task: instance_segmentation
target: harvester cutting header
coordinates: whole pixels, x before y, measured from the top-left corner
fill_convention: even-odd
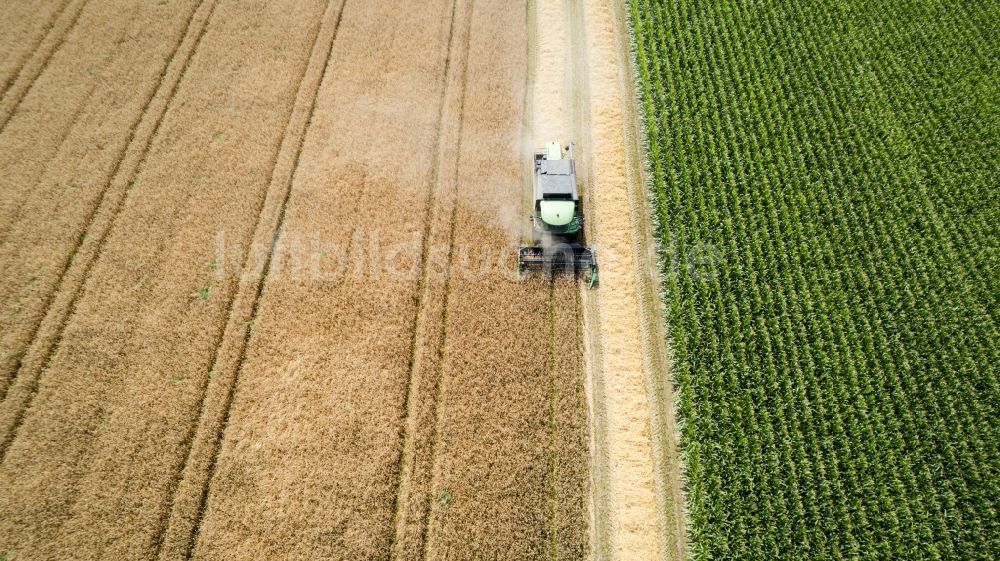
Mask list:
[[[544,150],[534,155],[533,211],[531,217],[532,246],[519,246],[518,271],[544,270],[552,273],[563,271],[573,274],[586,273],[591,288],[597,281],[598,268],[594,248],[584,245],[584,225],[583,206],[578,193],[572,142],[565,149],[557,142],[547,142]]]

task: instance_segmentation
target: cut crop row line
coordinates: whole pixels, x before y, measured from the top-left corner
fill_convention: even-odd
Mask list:
[[[580,446],[588,450],[587,480],[583,506],[588,512],[588,527],[580,543],[594,547],[588,554],[598,559],[611,558],[610,527],[607,515],[609,496],[600,491],[607,488],[608,474],[606,447],[608,432],[605,420],[607,406],[601,373],[601,338],[596,327],[600,325],[599,293],[595,292],[577,298],[577,322],[581,340],[581,357],[586,347],[586,366],[581,369],[579,381],[582,387],[586,376],[590,381],[589,396],[581,397],[583,408],[589,403],[593,410],[583,412],[586,424],[582,430],[585,437]],[[586,40],[586,15],[584,6],[578,6],[579,2],[567,1],[568,21],[570,32],[567,37],[567,45],[572,62],[568,66],[566,103],[569,108],[569,128],[574,142],[578,143],[576,167],[587,221],[585,235],[591,237],[596,236],[597,224],[593,192],[594,180],[593,159],[590,152],[594,140],[591,126],[589,70],[587,62],[589,47]]]
[[[107,236],[124,204],[128,191],[146,159],[151,144],[186,72],[193,55],[203,36],[214,8],[214,0],[203,0],[191,14],[184,32],[174,50],[174,57],[182,64],[166,65],[131,134],[125,150],[117,160],[108,182],[104,187],[99,201],[90,215],[78,245],[68,257],[59,278],[56,290],[48,297],[43,318],[33,330],[28,350],[17,364],[17,369],[0,411],[0,462],[4,458],[38,390],[40,378],[62,341],[63,334],[89,276],[92,266],[99,258]]]
[[[549,295],[550,347],[550,416],[551,492],[552,502],[551,525],[551,560],[556,561],[587,558],[589,537],[588,497],[591,465],[587,435],[585,401],[583,391],[582,302],[575,279],[552,278]],[[563,3],[566,30],[565,45],[567,56],[564,85],[565,126],[571,138],[559,140],[577,143],[575,154],[581,196],[590,200],[592,183],[590,150],[592,146],[590,116],[589,50],[584,2],[568,0]],[[589,224],[585,234],[594,235],[593,224]]]
[[[538,48],[537,9],[536,0],[525,0],[525,18],[527,30],[526,49],[525,93],[522,106],[522,121],[521,125],[522,133],[525,138],[534,138],[533,130],[534,102],[532,92],[534,91],[535,75],[538,65]],[[519,216],[526,216],[530,213],[532,204],[532,183],[533,163],[530,155],[533,147],[522,147],[524,166],[523,174],[524,182]],[[530,234],[530,224],[526,223],[522,227],[521,236],[526,239]]]

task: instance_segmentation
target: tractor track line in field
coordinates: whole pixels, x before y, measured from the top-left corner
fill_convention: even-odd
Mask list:
[[[116,158],[102,190],[81,231],[78,235],[76,244],[68,254],[60,272],[55,287],[48,295],[42,309],[43,313],[33,327],[25,349],[30,348],[41,328],[63,284],[63,280],[81,250],[83,243],[91,237],[89,233],[98,214],[130,149],[135,141],[136,135],[152,103],[162,88],[170,65],[165,63],[158,79],[157,84],[146,101],[130,129],[129,137],[123,146],[122,153]],[[72,133],[93,96],[97,85],[96,81],[85,98],[77,107],[73,121],[67,128],[57,148],[53,151],[51,159],[55,159]],[[19,377],[25,352],[18,357],[9,379],[0,380],[0,403],[6,400],[8,392]],[[0,243],[4,243],[11,227],[20,216],[26,201],[21,201],[12,218],[0,232]],[[175,57],[190,29],[192,22],[200,4],[191,13],[185,26],[185,32],[171,54],[171,58]],[[83,274],[84,280],[89,273],[89,268],[92,262],[87,262]],[[164,113],[169,102],[162,107]],[[144,150],[149,148],[148,142]]]
[[[46,163],[31,182],[36,184],[52,162],[59,154],[76,127],[92,97],[97,85],[96,81],[90,88],[87,94],[80,102],[74,110],[72,120],[64,129],[56,147],[48,155]],[[21,197],[17,202],[10,219],[0,226],[0,245],[6,244],[10,231],[22,216],[22,211],[28,202],[28,197]],[[6,266],[0,273],[1,278],[8,270]]]
[[[76,128],[80,120],[84,116],[85,112],[100,84],[99,78],[90,85],[86,95],[81,97],[73,112],[73,117],[71,121],[64,129],[57,145],[48,155],[46,163],[31,182],[38,182],[61,152]],[[9,232],[21,217],[23,208],[28,204],[28,197],[23,197],[17,201],[14,211],[8,220],[0,228],[0,245],[7,243]],[[124,41],[128,34],[128,27],[124,27],[116,43]],[[111,63],[105,59],[105,65],[101,67],[98,78],[107,70],[107,65]],[[32,84],[44,73],[40,70],[34,78]],[[0,126],[0,134],[8,122],[4,121]],[[11,120],[17,111],[13,111],[6,119]],[[28,87],[22,97],[27,97]],[[136,17],[136,11],[131,17]],[[4,272],[0,272],[1,278]],[[48,59],[45,64],[48,65]],[[18,104],[22,101],[18,100]]]
[[[0,132],[2,132],[12,117],[16,112],[19,105],[40,75],[48,65],[54,53],[58,51],[71,31],[75,26],[88,0],[79,0],[79,4],[75,9],[68,23],[63,26],[59,26],[59,21],[67,10],[69,3],[61,9],[46,33],[23,63],[17,73],[12,76],[5,85],[3,95],[0,99]],[[27,70],[28,75],[21,78]],[[36,65],[32,63],[39,61]]]
[[[317,27],[309,59],[303,69],[296,98],[300,101],[309,71],[318,52],[327,52],[322,69],[315,84],[310,90],[309,109],[304,123],[297,123],[295,117],[298,102],[290,108],[283,134],[271,165],[270,187],[263,197],[254,225],[255,234],[260,228],[269,194],[273,192],[274,197],[281,197],[278,223],[270,228],[269,261],[280,234],[280,229],[291,188],[291,184],[297,165],[305,135],[328,62],[343,6],[345,2],[341,2],[341,10],[329,45],[317,51],[323,35],[322,25]],[[173,482],[168,506],[173,505],[178,493],[185,466],[189,464],[197,430],[205,414],[206,402],[210,379],[206,379],[205,384],[201,391],[202,399],[197,416],[198,420],[184,439],[185,461],[179,468]],[[295,143],[293,148],[287,148],[294,151],[293,164],[288,173],[280,180],[278,166],[289,142]],[[162,526],[156,536],[156,558],[160,556],[170,517],[171,511],[168,507],[163,513]],[[228,299],[227,312],[227,325],[233,324],[240,286],[236,283]],[[251,310],[251,320],[256,314],[257,304],[269,266],[259,276],[257,289]],[[213,371],[221,360],[222,348],[228,329],[220,335],[213,358]],[[237,368],[242,367],[242,359],[250,333],[249,327],[242,333],[243,341]],[[241,270],[245,271],[253,250],[252,244],[248,244],[242,257],[243,266]],[[333,4],[332,0],[327,3],[326,11],[329,15]],[[279,195],[277,189],[283,188],[285,192]],[[228,419],[228,403],[224,411]]]
[[[23,54],[20,60],[16,65],[16,69],[12,71],[10,75],[0,87],[0,99],[3,99],[9,89],[16,80],[34,53],[38,52],[41,45],[52,32],[55,27],[56,23],[68,7],[72,0],[64,0],[61,5],[54,13],[51,18],[43,27],[42,31],[30,49]]]
[[[52,292],[46,304],[43,318],[34,328],[28,350],[19,361],[14,375],[1,403],[6,404],[16,384],[26,385],[22,403],[15,404],[13,418],[0,418],[3,439],[0,443],[0,462],[2,462],[22,423],[26,412],[31,406],[38,389],[41,376],[61,343],[65,329],[75,309],[93,264],[99,259],[103,245],[124,203],[127,193],[144,162],[157,132],[207,28],[215,7],[214,0],[203,0],[189,17],[186,29],[173,53],[181,52],[184,60],[182,65],[165,65],[160,77],[160,82],[141,113],[141,117],[131,136],[126,149],[116,163],[110,179],[84,229],[85,233],[97,227],[98,235],[90,237],[81,234],[77,247],[70,255],[60,275],[56,290]],[[36,339],[46,323],[55,325],[49,343]],[[43,356],[35,367],[23,372],[26,360],[38,355]],[[137,138],[141,145],[133,159],[128,157]],[[59,295],[64,295],[69,300],[60,306]],[[39,345],[47,348],[32,352]],[[153,114],[149,111],[154,105],[157,110]],[[182,50],[186,41],[191,47]],[[149,132],[140,136],[139,129]],[[102,208],[108,208],[108,212],[102,213]],[[171,74],[173,67],[179,69]],[[85,246],[92,239],[92,244]]]
[[[18,98],[14,103],[8,114],[4,108],[8,105],[7,93],[20,75],[32,54],[37,54],[39,47],[45,40],[59,18],[69,4],[67,2],[53,20],[46,33],[39,39],[32,52],[28,54],[21,68],[9,78],[0,99],[0,135],[6,129],[7,125],[17,112],[17,108],[48,65],[53,55],[58,51],[58,47],[52,49],[49,53],[42,66],[31,80],[27,87],[22,88]],[[73,118],[63,131],[62,137],[48,158],[50,163],[63,148],[83,114],[84,110],[97,88],[96,80],[88,90],[87,95],[83,96],[73,112]],[[21,215],[21,211],[27,202],[27,197],[23,197],[17,201],[14,211],[9,220],[0,226],[0,245],[7,243],[7,234]],[[59,40],[60,44],[70,32],[83,11],[83,6],[81,6],[69,27],[64,30],[62,36]],[[15,377],[12,376],[8,379],[0,380],[0,384],[4,384],[0,389],[0,393],[6,397],[6,392]],[[20,366],[19,362],[14,365],[14,373]],[[0,279],[4,276],[4,271],[0,271]],[[41,171],[35,180],[45,172]]]
[[[224,361],[223,348],[227,339],[237,337],[238,356],[229,376],[219,376],[219,383],[225,386],[221,407],[212,414],[208,413],[210,407],[209,392],[212,379],[208,377],[202,390],[203,398],[197,415],[198,420],[185,439],[185,460],[175,477],[161,528],[155,538],[157,558],[172,558],[164,547],[169,537],[180,541],[181,558],[188,559],[192,556],[202,525],[208,496],[231,411],[251,334],[251,326],[257,312],[263,290],[274,259],[274,248],[278,242],[306,134],[312,121],[318,95],[328,68],[347,0],[341,0],[334,16],[334,0],[329,0],[322,23],[318,26],[309,60],[304,69],[295,103],[291,108],[286,127],[273,163],[271,181],[255,223],[253,238],[263,237],[270,242],[265,260],[260,270],[246,286],[245,293],[238,282],[229,301],[227,326],[217,343],[212,372],[218,372],[219,363]],[[171,520],[192,514],[181,512],[184,505],[178,502],[184,490],[185,472],[198,469],[192,460],[201,441],[210,448],[202,482],[198,487],[195,507],[188,528],[176,528],[182,521],[171,524]],[[276,201],[276,217],[264,227],[264,216],[270,214],[268,200]],[[253,252],[253,243],[244,250],[242,271],[246,271]],[[284,153],[293,161],[287,171],[278,169]],[[314,84],[303,90],[312,68],[318,68]],[[325,33],[323,28],[330,19],[334,19],[331,30]],[[249,311],[244,321],[240,310],[248,307]],[[217,424],[214,434],[207,433]],[[303,115],[301,119],[296,119],[297,112]],[[199,432],[204,432],[204,437],[199,439]]]
[[[444,382],[442,376],[448,333],[448,310],[453,278],[452,267],[455,257],[455,237],[456,231],[458,178],[465,128],[466,89],[468,82],[467,77],[462,82],[462,93],[458,118],[459,129],[453,178],[455,199],[449,221],[449,251],[445,274],[445,290],[442,308],[443,312],[442,331],[440,343],[440,356],[436,370],[433,402],[434,406],[434,419],[430,450],[431,466],[431,473],[428,492],[432,493],[436,486],[438,466],[437,462],[440,443],[441,400],[444,393]],[[430,527],[433,517],[432,500],[425,505],[424,519],[420,540],[421,551],[420,560],[427,560],[430,549]],[[471,38],[471,25],[475,11],[475,0],[470,0],[466,25],[466,43],[464,48],[463,67],[467,72]]]
[[[431,456],[432,460],[431,475],[431,480],[428,491],[432,493],[436,486],[437,478],[437,452],[440,445],[440,426],[441,418],[440,407],[441,399],[444,393],[444,381],[441,376],[442,367],[439,363],[434,398],[434,421],[433,434],[431,440]],[[455,222],[457,213],[453,207],[451,221],[448,263],[446,273],[447,277],[443,311],[443,320],[441,346],[442,354],[446,348],[447,338],[448,303],[452,288],[452,279],[451,266],[455,256]],[[432,521],[433,509],[429,501],[425,511],[421,539],[422,551],[420,559],[426,560],[430,551],[430,525]],[[443,355],[440,362],[444,362]]]
[[[399,438],[401,443],[399,456],[397,460],[398,474],[392,508],[394,525],[389,544],[390,559],[396,559],[396,544],[405,522],[405,510],[410,491],[410,478],[412,474],[411,451],[414,445],[413,436],[418,415],[416,394],[419,377],[415,376],[417,356],[424,344],[426,292],[433,289],[428,283],[430,242],[432,226],[438,199],[436,195],[441,187],[440,169],[443,157],[442,137],[445,126],[444,119],[453,68],[452,53],[458,0],[452,0],[440,102],[438,111],[434,145],[431,152],[434,160],[429,177],[421,252],[421,272],[416,291],[416,305],[412,326],[412,334],[407,372],[407,386],[403,405],[404,417]],[[465,83],[464,67],[458,70],[463,73],[461,80]]]

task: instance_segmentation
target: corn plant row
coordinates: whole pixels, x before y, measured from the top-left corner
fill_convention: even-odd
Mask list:
[[[994,559],[1000,552],[1000,316],[997,233],[1000,226],[997,62],[1000,51],[1000,4],[949,1],[765,3],[629,0],[628,5],[648,152],[650,187],[663,249],[662,269],[685,466],[689,541],[693,559]]]

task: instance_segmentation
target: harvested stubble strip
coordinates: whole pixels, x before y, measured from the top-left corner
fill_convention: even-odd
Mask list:
[[[564,142],[577,139],[569,138],[569,113],[567,89],[569,87],[567,66],[569,62],[568,21],[565,2],[534,2],[534,34],[528,38],[537,43],[528,55],[535,58],[531,67],[533,74],[529,80],[531,88],[527,93],[532,98],[529,104],[533,114],[528,115],[530,131],[524,131],[530,134],[523,147],[529,159],[532,153],[548,141]]]
[[[593,1],[583,3],[589,66],[586,77],[589,108],[585,116],[590,128],[592,167],[592,230],[601,249],[601,290],[587,294],[585,305],[596,312],[588,318],[599,333],[599,348],[594,366],[595,432],[597,439],[595,454],[596,488],[594,492],[597,534],[596,539],[605,556],[626,559],[683,558],[683,505],[670,406],[670,385],[664,378],[668,367],[662,335],[658,328],[659,298],[655,273],[655,258],[639,158],[627,35],[622,4]]]
[[[69,0],[12,0],[4,4],[4,17],[0,18],[0,97],[6,92],[38,45],[53,28],[56,20],[64,8],[69,4]]]
[[[38,393],[0,469],[0,542],[32,560],[95,557],[138,559],[151,558],[174,483],[184,460],[183,443],[196,419],[202,392],[225,320],[234,280],[218,278],[212,267],[217,232],[224,232],[228,240],[246,243],[260,208],[282,135],[326,2],[291,1],[249,5],[225,3],[218,6],[117,221],[90,276],[56,353],[42,376]]]
[[[384,1],[347,3],[306,138],[281,229],[284,240],[301,240],[318,265],[318,271],[300,270],[292,259],[276,258],[264,286],[246,356],[242,365],[194,551],[194,558],[362,559],[386,556],[392,538],[414,317],[416,312],[421,245],[436,157],[435,149],[453,2]],[[405,244],[399,262],[386,261],[399,242]]]
[[[549,281],[538,278],[518,283],[513,273],[514,247],[519,240],[522,193],[521,126],[525,76],[525,11],[504,5],[478,3],[472,24],[455,223],[455,251],[446,312],[444,355],[438,412],[438,434],[432,491],[433,501],[426,554],[428,559],[527,559],[548,557],[553,550],[553,507],[563,501],[552,493],[559,487],[553,477],[552,331]]]
[[[30,152],[32,159],[11,161],[11,174],[2,179],[10,182],[11,201],[20,207],[0,228],[0,269],[4,278],[0,288],[0,309],[8,310],[0,318],[0,396],[12,381],[65,269],[89,231],[90,221],[133,139],[133,133],[171,57],[188,28],[187,23],[199,0],[187,0],[173,8],[149,6],[136,12],[120,9],[118,19],[108,19],[100,31],[123,38],[121,46],[112,43],[113,38],[85,41],[80,49],[59,52],[22,106],[22,110],[0,138],[0,145],[5,161]],[[90,60],[103,65],[91,75],[75,73]],[[68,89],[66,80],[83,80],[86,88]],[[51,129],[54,125],[66,125],[55,135]]]

